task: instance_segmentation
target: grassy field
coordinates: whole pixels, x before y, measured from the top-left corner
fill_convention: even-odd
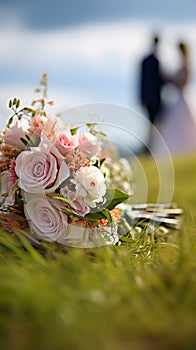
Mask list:
[[[16,240],[5,233],[1,232],[0,263],[0,349],[9,349],[16,350],[31,349],[54,350],[58,349],[79,350],[112,350],[196,349],[196,343],[196,199],[195,190],[196,168],[196,157],[175,159],[175,188],[173,200],[185,210],[182,220],[182,229],[171,234],[166,242],[152,243],[148,248],[149,254],[145,254],[145,250],[139,247],[136,255],[134,246],[124,242],[120,247],[110,246],[93,249],[83,249],[66,248],[63,252],[55,245],[48,247],[43,256],[27,245],[26,249],[22,249],[20,241]],[[153,202],[156,196],[157,184],[154,165],[150,159],[145,158],[141,160],[147,176],[149,193],[148,200]]]

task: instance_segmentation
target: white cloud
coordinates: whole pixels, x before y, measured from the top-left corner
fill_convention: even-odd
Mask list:
[[[50,30],[40,31],[32,31],[22,28],[21,25],[3,29],[0,33],[1,48],[0,63],[26,65],[30,67],[49,65],[54,66],[58,65],[62,66],[69,62],[72,64],[85,64],[98,70],[109,70],[113,68],[114,64],[121,62],[133,62],[143,53],[148,49],[152,28],[158,26],[147,22],[114,22],[112,23],[91,25],[69,29]],[[183,35],[188,38],[192,45],[194,50],[196,49],[195,37],[196,25],[173,26],[165,24],[161,31],[165,42],[164,52],[166,56],[172,52],[170,45],[173,39]]]
[[[59,64],[63,64],[69,60],[73,63],[84,62],[90,66],[102,69],[112,63],[112,61],[121,60],[125,58],[129,59],[131,53],[133,56],[141,47],[141,39],[145,34],[146,28],[139,23],[131,24],[122,22],[110,24],[86,26],[80,28],[42,31],[41,32],[24,30],[21,28],[14,28],[14,30],[5,30],[0,32],[1,48],[0,62],[30,65],[43,65],[48,62],[52,65]]]
[[[34,80],[28,81],[27,76],[31,76],[39,82],[38,72],[45,70],[54,75],[55,79],[51,76],[53,83],[50,87],[49,91],[61,107],[64,103],[69,105],[101,99],[123,104],[134,104],[135,84],[138,78],[137,64],[139,59],[146,53],[149,48],[152,30],[158,27],[162,36],[161,60],[168,69],[176,69],[178,64],[175,48],[176,39],[180,38],[187,39],[191,46],[193,69],[193,81],[196,75],[196,45],[195,38],[196,28],[195,24],[173,26],[166,23],[160,27],[156,23],[142,22],[115,22],[90,25],[81,27],[39,31],[28,30],[22,26],[21,21],[9,22],[13,24],[0,30],[0,73],[1,77],[0,86],[0,113],[7,116],[7,111],[3,104],[7,104],[9,98],[16,95],[21,97],[27,104],[32,97],[33,85]],[[19,77],[17,82],[15,75]]]

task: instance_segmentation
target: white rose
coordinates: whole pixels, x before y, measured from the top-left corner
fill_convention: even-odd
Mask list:
[[[90,167],[82,167],[77,171],[73,181],[72,182],[75,184],[77,196],[83,199],[89,207],[93,208],[96,207],[96,203],[102,202],[104,196],[106,192],[106,188],[105,181],[104,177],[102,173],[97,167],[93,166],[88,166]]]
[[[81,149],[88,157],[88,155],[90,156],[97,155],[101,150],[101,143],[96,136],[92,134],[89,132],[85,132],[79,136],[79,149]]]
[[[67,220],[67,215],[63,213],[60,209],[61,207],[59,201],[43,196],[33,195],[29,196],[28,194],[23,196],[26,199],[30,198],[24,205],[24,209],[25,215],[27,219],[31,230],[34,233],[42,239],[48,241],[58,241],[60,242],[65,239],[68,225]]]

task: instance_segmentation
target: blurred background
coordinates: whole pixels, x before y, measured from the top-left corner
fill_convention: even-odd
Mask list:
[[[190,44],[191,52],[191,77],[186,93],[191,104],[195,104],[196,76],[196,26],[195,22],[196,14],[196,4],[194,0],[179,1],[133,0],[109,0],[105,1],[89,0],[58,0],[54,1],[40,0],[29,1],[23,0],[0,0],[0,121],[0,127],[4,126],[9,114],[7,106],[7,101],[14,96],[22,98],[23,103],[30,103],[35,96],[33,92],[38,85],[42,73],[47,71],[49,78],[49,94],[56,102],[57,110],[89,102],[105,102],[123,105],[139,112],[144,113],[139,103],[138,91],[139,71],[139,65],[143,56],[149,51],[152,34],[156,32],[161,36],[160,55],[161,64],[170,72],[174,71],[178,64],[178,56],[175,49],[176,40],[185,40]]]

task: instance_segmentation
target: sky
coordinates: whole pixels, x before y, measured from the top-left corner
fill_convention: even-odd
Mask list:
[[[147,0],[108,0],[106,1],[102,0],[98,1],[94,0],[74,0],[70,1],[64,0],[49,1],[45,0],[36,0],[32,1],[20,0],[1,0],[0,2],[2,14],[17,16],[22,17],[24,26],[38,30],[46,28],[65,27],[69,27],[80,26],[88,23],[131,20],[156,19],[159,21],[165,20],[187,22],[185,21],[195,20],[195,0],[181,0],[180,2],[177,0],[167,1]]]
[[[168,72],[174,72],[178,67],[179,62],[175,46],[178,40],[187,40],[190,45],[191,53],[192,74],[187,95],[193,103],[196,89],[196,5],[195,0],[180,1],[174,0],[159,1],[155,0],[95,0],[57,0],[53,1],[41,0],[28,1],[24,0],[0,0],[0,128],[4,125],[9,113],[7,106],[7,101],[14,96],[19,97],[26,104],[36,97],[34,90],[37,86],[43,72],[47,72],[49,77],[49,94],[56,102],[56,107],[57,112],[72,106],[86,103],[99,102],[112,103],[130,108],[143,114],[138,99],[138,88],[139,70],[141,58],[148,52],[152,33],[157,32],[161,35],[160,59],[163,66]]]

